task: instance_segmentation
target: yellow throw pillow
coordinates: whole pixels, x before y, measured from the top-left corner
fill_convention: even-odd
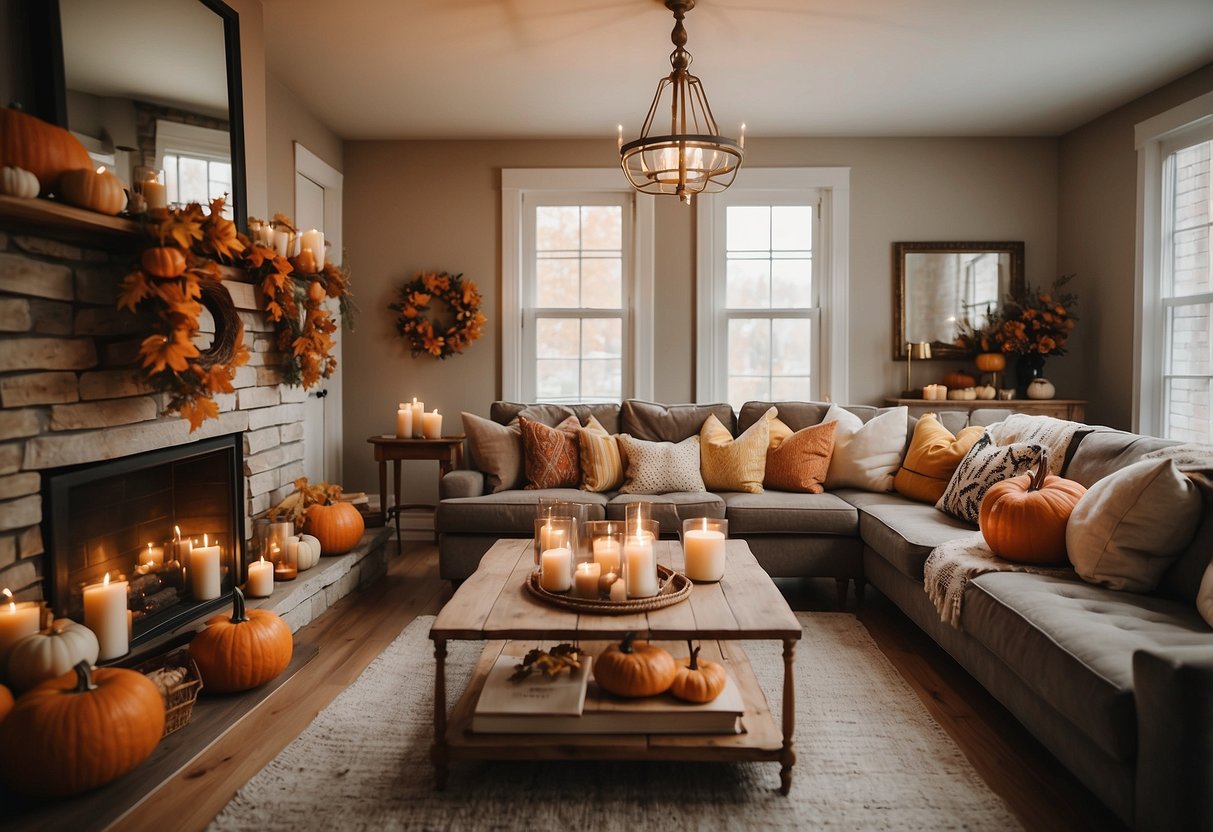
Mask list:
[[[769,448],[767,452],[764,487],[776,490],[805,493],[821,493],[828,471],[834,443],[834,435],[837,423],[833,421],[807,427],[795,432],[779,419],[774,419],[771,424]]]
[[[770,422],[777,414],[777,409],[772,407],[739,437],[734,438],[714,414],[705,421],[700,432],[700,452],[701,474],[707,490],[762,493],[767,449],[770,438]]]
[[[618,489],[624,482],[624,469],[616,436],[610,434],[594,416],[590,416],[586,425],[578,431],[582,477],[581,489],[600,493]]]
[[[936,414],[927,412],[919,419],[901,468],[894,477],[894,490],[913,500],[934,504],[942,497],[957,467],[984,432],[984,428],[975,426],[964,428],[955,436],[940,423]]]

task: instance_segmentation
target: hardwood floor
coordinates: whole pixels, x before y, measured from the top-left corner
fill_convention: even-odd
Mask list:
[[[317,646],[320,654],[259,708],[253,711],[177,776],[166,783],[120,820],[115,829],[203,829],[244,783],[272,759],[418,615],[435,614],[450,595],[449,585],[437,578],[437,548],[431,543],[406,542],[403,556],[391,556],[387,577],[366,590],[346,597],[297,635],[298,642]],[[1115,830],[1123,826],[958,665],[877,592],[870,589],[858,616],[886,655],[993,790],[1002,797],[1028,830]],[[836,606],[834,581],[779,580],[780,589],[796,610],[834,610]]]

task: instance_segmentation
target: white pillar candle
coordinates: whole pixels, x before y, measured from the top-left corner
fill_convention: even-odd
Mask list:
[[[414,397],[411,404],[412,414],[412,436],[415,438],[422,438],[424,426],[424,403],[419,401]]]
[[[718,581],[723,577],[726,557],[725,535],[719,530],[708,528],[706,518],[702,528],[695,528],[684,531],[683,539],[685,562],[685,573],[690,580],[707,582]]]
[[[572,587],[572,549],[565,547],[546,550],[541,553],[541,561],[540,584],[542,588],[551,592],[566,592]]]
[[[280,228],[274,230],[273,239],[273,246],[277,254],[282,257],[290,257],[294,255],[294,236],[289,230]]]
[[[302,234],[301,251],[306,250],[311,252],[315,260],[317,272],[324,267],[325,259],[325,253],[324,236],[322,232],[316,229],[312,229]]]
[[[651,597],[657,593],[658,588],[653,542],[651,537],[637,535],[628,538],[623,547],[627,596],[631,598]]]
[[[597,598],[599,593],[599,580],[601,576],[601,567],[596,563],[585,562],[578,565],[574,577],[574,591],[577,596],[584,598]]]
[[[436,408],[433,412],[423,414],[423,434],[425,439],[437,439],[441,438],[441,434],[442,417]]]
[[[83,588],[84,624],[94,632],[98,640],[100,660],[114,659],[124,655],[129,651],[129,625],[127,613],[127,595],[128,585],[126,581],[111,581],[107,571],[103,582]]]
[[[180,565],[186,566],[189,554],[192,548],[192,540],[188,538],[182,539],[179,526],[174,526],[174,539],[173,543],[174,557]]]
[[[610,537],[600,537],[593,540],[593,558],[595,563],[599,564],[604,573],[619,571],[622,546],[617,539]]]
[[[560,527],[554,526],[549,518],[547,522],[540,528],[540,548],[541,552],[551,549],[563,548],[567,547],[566,534],[566,530]]]
[[[36,602],[15,602],[10,589],[4,588],[0,609],[0,679],[4,678],[3,670],[6,664],[8,653],[14,643],[25,636],[36,634],[40,631],[41,605]]]
[[[396,415],[396,438],[411,438],[413,430],[412,427],[412,411],[411,406],[404,403],[399,403]]]
[[[203,546],[191,549],[188,566],[191,592],[195,600],[210,600],[219,598],[221,593],[220,552],[219,544],[209,546],[209,539],[205,534]]]
[[[255,597],[267,597],[273,593],[273,565],[262,556],[260,560],[249,565],[247,585],[248,594]]]
[[[146,551],[140,555],[143,564],[158,568],[162,566],[164,561],[164,548],[160,546],[154,546],[149,541]]]
[[[148,210],[163,209],[167,208],[167,193],[165,185],[155,180],[146,180],[141,183],[142,193]]]

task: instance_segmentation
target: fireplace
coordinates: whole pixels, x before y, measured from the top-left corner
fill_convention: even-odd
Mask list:
[[[244,471],[242,434],[236,433],[96,463],[48,471],[43,474],[44,532],[47,543],[46,587],[48,600],[57,616],[85,621],[84,588],[106,580],[127,582],[130,658],[152,642],[159,643],[196,619],[225,605],[235,585],[243,580],[244,551],[243,530]],[[218,546],[218,552],[190,552],[191,545],[200,548]]]

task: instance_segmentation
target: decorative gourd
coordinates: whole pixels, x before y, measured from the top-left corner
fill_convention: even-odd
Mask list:
[[[190,645],[190,656],[196,663],[205,688],[213,693],[230,693],[251,689],[271,680],[284,671],[292,657],[293,643],[290,629],[278,615],[268,610],[246,610],[243,593],[236,587],[233,592],[233,610],[230,616],[223,614],[212,617],[204,630],[196,635]]]
[[[186,259],[182,250],[173,246],[160,246],[146,249],[141,256],[141,264],[144,271],[157,278],[168,279],[179,277],[186,269]]]
[[[980,353],[975,356],[975,365],[980,372],[992,373],[1000,372],[1006,368],[1006,359],[1004,354],[1000,352],[991,352],[987,353]]]
[[[592,664],[593,674],[600,687],[609,692],[624,697],[640,697],[655,696],[668,690],[678,671],[677,663],[666,650],[643,642],[634,641],[635,634],[629,632],[620,644],[609,646]]]
[[[90,666],[96,662],[99,654],[98,640],[92,630],[69,619],[56,619],[48,631],[28,635],[14,643],[8,656],[7,673],[10,684],[18,691],[28,690],[43,681],[61,676],[69,671],[81,661],[86,661]]]
[[[1007,560],[1025,563],[1054,563],[1067,560],[1066,526],[1074,507],[1086,491],[1085,487],[1074,481],[1048,474],[1047,457],[1043,454],[1036,472],[1007,479],[990,487],[981,502],[979,513],[979,526],[985,540],[995,554]]]
[[[976,398],[982,400],[991,400],[996,398],[997,390],[991,385],[980,385],[976,387]]]
[[[327,505],[313,505],[307,509],[304,527],[308,533],[320,541],[322,554],[328,556],[343,554],[351,550],[359,543],[365,530],[365,524],[362,516],[352,504],[344,501],[337,501]]]
[[[12,166],[21,168],[33,174],[39,182],[43,194],[56,190],[60,175],[65,171],[78,168],[92,168],[94,164],[83,145],[68,131],[11,108],[0,109],[0,166]]]
[[[1051,382],[1044,378],[1036,378],[1029,383],[1026,389],[1026,396],[1030,399],[1044,400],[1051,399],[1055,396],[1056,392],[1055,387]]]
[[[704,703],[714,701],[724,689],[727,679],[726,673],[719,663],[699,659],[701,647],[691,648],[691,643],[688,639],[689,657],[678,667],[676,675],[669,689],[671,694],[680,699],[696,703]]]
[[[322,551],[322,547],[320,541],[312,535],[303,534],[299,536],[298,553],[298,570],[303,571],[312,568],[318,564]]]
[[[129,669],[111,668],[92,669],[83,660],[68,673],[44,682],[22,696],[0,724],[0,747],[7,750],[0,757],[0,777],[17,792],[41,796],[66,796],[96,788],[132,770],[151,754],[162,736],[165,719],[164,701],[155,685],[142,674]]]
[[[11,710],[14,704],[14,699],[13,695],[7,687],[0,685],[0,721],[1,723]]]
[[[126,195],[121,182],[114,174],[102,167],[95,170],[88,168],[69,170],[61,174],[58,189],[59,196],[67,203],[96,212],[109,215],[117,215],[126,204]]]
[[[40,189],[40,184],[36,176],[30,172],[19,167],[4,166],[0,171],[0,193],[9,196],[28,199],[37,197]]]
[[[972,387],[976,385],[976,379],[972,376],[962,371],[957,370],[944,375],[941,383],[950,389],[962,389]]]

